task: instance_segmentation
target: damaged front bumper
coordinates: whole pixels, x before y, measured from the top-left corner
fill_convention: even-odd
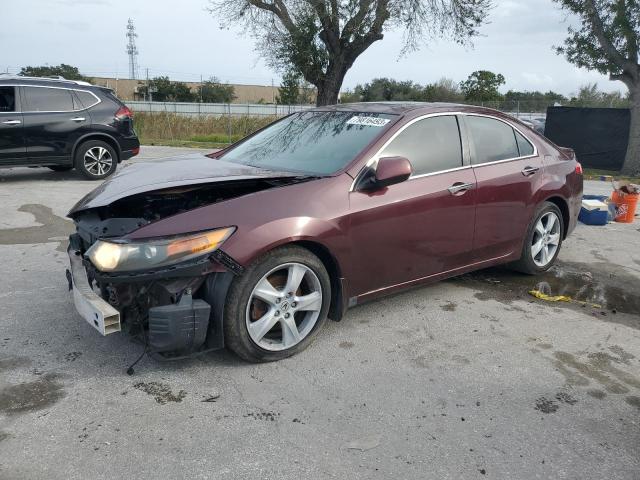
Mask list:
[[[228,289],[234,276],[242,273],[242,267],[221,251],[189,263],[168,268],[121,274],[99,272],[82,254],[79,241],[73,234],[70,238],[68,253],[70,265],[67,275],[75,306],[82,317],[102,335],[125,331],[138,338],[143,342],[150,353],[157,353],[169,357],[182,356],[223,347],[223,321],[224,305]]]
[[[113,307],[96,294],[89,284],[86,271],[83,265],[80,253],[69,248],[68,253],[70,264],[70,268],[67,272],[69,283],[69,287],[73,294],[73,298],[76,309],[83,318],[103,336],[121,331],[120,313]]]

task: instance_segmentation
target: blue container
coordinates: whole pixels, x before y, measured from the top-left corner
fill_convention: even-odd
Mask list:
[[[608,224],[607,223],[609,213],[608,211],[592,210],[588,210],[582,207],[579,214],[578,220],[584,224],[589,225],[596,225],[600,226]]]
[[[616,213],[614,204],[606,202],[611,198],[609,196],[595,195],[583,195],[582,199],[586,200],[590,199],[593,200],[598,200],[608,204],[608,212],[591,211],[581,208],[581,210],[578,219],[583,223],[589,225],[604,225],[608,222],[612,222],[614,220]],[[604,222],[601,217],[603,213],[607,215]]]

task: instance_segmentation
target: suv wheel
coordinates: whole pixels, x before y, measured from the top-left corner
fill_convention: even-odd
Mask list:
[[[329,276],[322,262],[306,249],[293,246],[276,249],[268,253],[248,267],[243,275],[232,283],[226,301],[224,313],[225,344],[243,359],[253,362],[267,362],[283,359],[301,351],[309,345],[326,320],[330,302],[331,290]]]
[[[114,173],[117,167],[118,159],[115,150],[108,144],[102,141],[94,140],[83,143],[79,146],[76,152],[75,159],[75,168],[87,178],[93,180],[103,179]]]
[[[514,269],[527,274],[537,274],[548,270],[554,263],[560,251],[564,234],[564,225],[561,212],[557,206],[550,202],[544,202],[537,210],[527,231],[520,260],[513,264]]]

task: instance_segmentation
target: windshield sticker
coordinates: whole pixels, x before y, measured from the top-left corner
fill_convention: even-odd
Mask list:
[[[364,116],[354,116],[345,123],[352,125],[358,125],[378,127],[383,127],[391,121],[388,119],[380,118],[376,117]]]

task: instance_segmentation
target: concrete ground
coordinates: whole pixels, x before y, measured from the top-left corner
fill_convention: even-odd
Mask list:
[[[352,308],[341,323],[329,322],[309,349],[295,357],[274,364],[250,365],[223,351],[188,361],[163,364],[144,358],[130,377],[124,371],[142,350],[123,335],[100,336],[75,313],[64,275],[67,262],[63,243],[72,226],[63,217],[72,204],[97,185],[68,174],[18,168],[0,171],[0,405],[0,479],[229,478],[449,479],[474,478],[531,479],[638,479],[640,467],[640,225],[579,226],[563,246],[558,267],[544,277],[526,277],[499,269],[483,271]],[[544,302],[526,294],[532,287],[585,300],[590,304]],[[183,151],[175,149],[144,147],[137,162]],[[608,184],[588,182],[586,192],[609,191]]]

